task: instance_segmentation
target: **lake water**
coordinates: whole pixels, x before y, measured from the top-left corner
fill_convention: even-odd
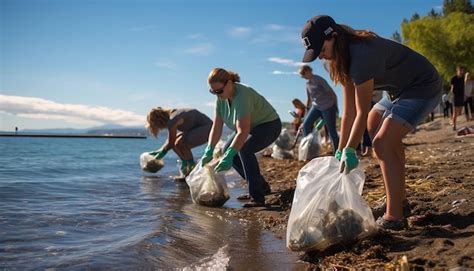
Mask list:
[[[290,270],[299,268],[298,257],[285,248],[285,241],[277,239],[271,233],[261,230],[257,222],[238,220],[228,214],[229,208],[239,208],[240,204],[234,197],[247,191],[246,184],[235,175],[227,177],[232,198],[221,208],[207,208],[192,204],[187,185],[172,180],[171,176],[177,175],[176,156],[171,150],[165,158],[165,167],[155,175],[142,172],[139,166],[139,155],[143,152],[157,149],[162,144],[160,140],[65,138],[19,138],[0,138],[0,269],[39,269],[56,268],[81,269],[165,269],[198,270],[204,268],[246,270]],[[198,159],[203,151],[204,145],[192,151]]]

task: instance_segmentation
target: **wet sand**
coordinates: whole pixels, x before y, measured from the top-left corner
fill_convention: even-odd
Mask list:
[[[337,247],[322,253],[301,253],[299,258],[306,263],[306,269],[313,269],[330,267],[339,269],[350,268],[396,268],[403,256],[407,257],[410,268],[450,268],[461,267],[474,268],[474,138],[459,138],[449,125],[448,119],[439,119],[419,126],[416,134],[409,134],[404,141],[406,148],[406,172],[407,196],[412,208],[412,216],[408,218],[409,229],[398,232],[390,232],[381,230],[374,236],[368,239],[359,241],[351,246]],[[272,188],[272,193],[266,199],[270,206],[265,208],[233,209],[234,215],[242,219],[257,219],[264,228],[272,232],[279,238],[284,239],[298,172],[305,163],[292,160],[275,160],[265,155],[259,158],[262,172]],[[365,167],[366,179],[363,196],[371,207],[377,207],[385,193],[380,170],[375,158],[361,157],[361,164]],[[463,120],[457,122],[459,128],[469,125],[474,125],[472,121],[467,123]]]

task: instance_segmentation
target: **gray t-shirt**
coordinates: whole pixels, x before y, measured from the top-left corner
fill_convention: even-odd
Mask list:
[[[212,125],[212,120],[204,114],[195,109],[189,108],[181,108],[179,109],[175,109],[171,112],[170,119],[167,124],[167,127],[170,128],[174,126],[179,119],[184,119],[183,124],[179,125],[177,128],[179,131],[184,132],[191,130],[194,128],[207,125]]]
[[[313,75],[313,78],[312,78],[306,82],[306,90],[310,97],[312,101],[312,103],[318,110],[323,111],[328,109],[332,106],[337,103],[337,99],[336,95],[325,79],[317,75]]]
[[[379,37],[372,39],[350,44],[350,63],[349,74],[356,86],[373,78],[374,80],[374,90],[385,90],[395,97],[414,98],[430,98],[438,94],[441,90],[441,80],[435,68],[425,57],[411,49],[397,42]]]

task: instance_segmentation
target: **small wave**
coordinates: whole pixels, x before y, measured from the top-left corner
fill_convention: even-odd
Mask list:
[[[226,270],[229,264],[230,258],[228,254],[228,249],[227,244],[226,246],[219,248],[219,250],[213,255],[209,257],[207,257],[201,260],[197,263],[183,268],[182,271],[203,270]]]

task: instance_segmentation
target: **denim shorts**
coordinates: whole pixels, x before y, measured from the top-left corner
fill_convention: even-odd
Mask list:
[[[428,115],[433,111],[435,107],[439,104],[441,96],[441,92],[433,97],[428,99],[406,98],[400,97],[392,101],[387,97],[383,97],[378,103],[374,105],[373,109],[378,111],[383,114],[383,119],[387,118],[391,118],[397,120],[404,126],[412,130],[414,130],[418,124],[425,120]]]

